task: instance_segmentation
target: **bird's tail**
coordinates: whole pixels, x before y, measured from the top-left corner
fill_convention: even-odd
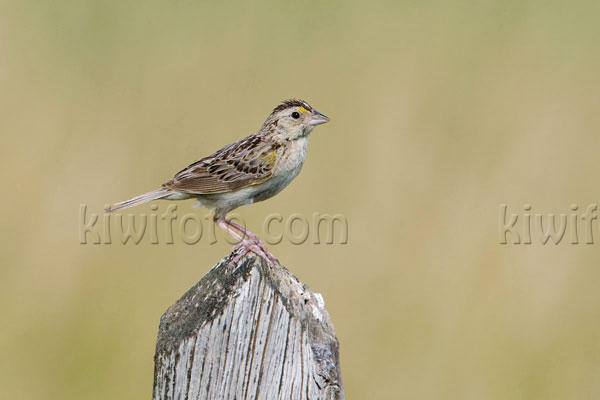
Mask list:
[[[111,212],[125,208],[136,206],[142,204],[169,196],[172,192],[170,189],[162,188],[157,190],[140,195],[128,200],[117,203],[112,205],[106,209],[107,212]]]

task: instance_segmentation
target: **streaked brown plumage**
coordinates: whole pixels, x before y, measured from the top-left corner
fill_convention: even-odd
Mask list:
[[[299,172],[304,162],[306,155],[308,136],[315,126],[326,123],[329,119],[302,100],[288,100],[275,107],[258,132],[229,145],[194,163],[179,172],[159,189],[114,205],[107,211],[113,211],[158,199],[180,200],[190,198],[197,198],[201,204],[214,210],[216,222],[234,236],[230,228],[240,231],[241,227],[232,225],[225,217],[228,212],[240,206],[264,200],[276,194],[289,184]],[[242,229],[242,234],[253,239],[254,248],[244,238],[245,248],[252,251],[262,250],[269,258],[273,258],[256,236]]]
[[[263,135],[259,133],[244,138],[190,165],[175,175],[173,179],[165,183],[163,187],[173,190],[194,194],[204,194],[228,192],[259,182],[270,177],[277,158],[277,150],[283,148],[281,144],[271,141],[269,135]]]

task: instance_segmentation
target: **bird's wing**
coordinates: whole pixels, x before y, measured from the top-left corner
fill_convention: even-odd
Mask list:
[[[277,158],[279,144],[265,140],[264,136],[251,135],[220,150],[190,165],[175,175],[172,180],[162,186],[176,191],[194,194],[209,194],[229,192],[248,186],[262,183],[270,178]]]

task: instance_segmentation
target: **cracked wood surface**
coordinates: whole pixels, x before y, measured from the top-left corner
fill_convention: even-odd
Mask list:
[[[153,399],[344,399],[344,395],[339,363],[338,341],[321,295],[313,292],[282,266],[271,267],[251,253],[235,265],[229,264],[233,254],[223,260],[167,310],[161,318],[156,348]]]

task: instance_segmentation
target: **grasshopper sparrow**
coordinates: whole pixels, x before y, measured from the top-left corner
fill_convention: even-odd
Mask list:
[[[156,199],[180,200],[197,198],[201,205],[214,210],[214,222],[240,242],[234,248],[241,248],[242,252],[238,254],[235,261],[250,250],[270,262],[278,262],[257,236],[226,218],[227,213],[238,207],[267,199],[277,194],[297,176],[306,158],[308,137],[315,126],[328,122],[329,118],[315,110],[306,101],[296,100],[288,100],[275,107],[258,132],[229,145],[183,169],[159,189],[113,205],[107,211],[113,211],[142,204]]]

